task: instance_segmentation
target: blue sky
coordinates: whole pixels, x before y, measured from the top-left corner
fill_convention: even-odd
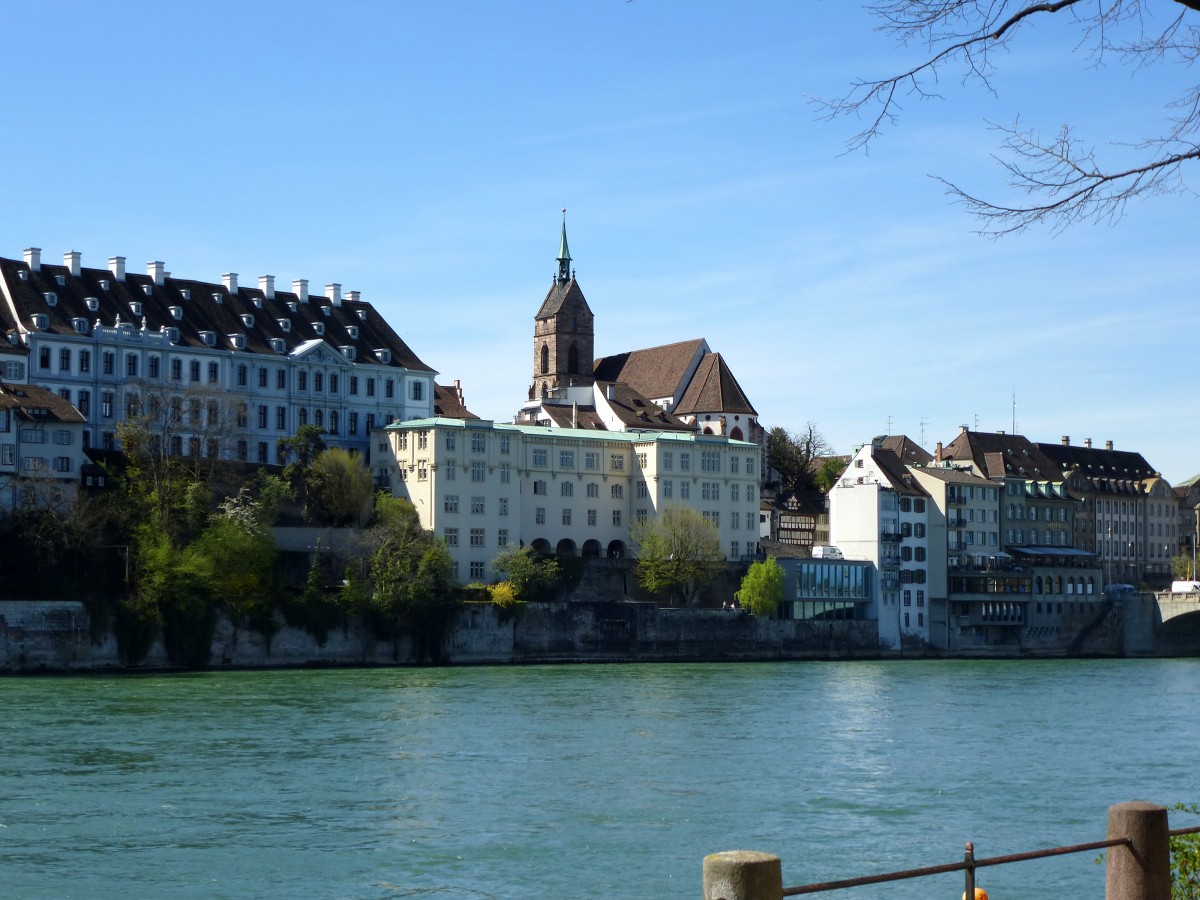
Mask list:
[[[1021,122],[1050,134],[1069,121],[1098,151],[1160,132],[1164,105],[1190,82],[1178,67],[1137,70],[1072,51],[1079,39],[1066,21],[1030,30],[1000,62],[993,94],[948,75],[942,102],[907,103],[902,121],[864,154],[842,154],[855,121],[823,122],[807,98],[838,96],[854,78],[888,74],[920,53],[897,47],[856,4],[840,0],[738,4],[720,0],[532,0],[524,3],[218,2],[199,4],[47,2],[12,11],[0,36],[0,76],[7,89],[6,187],[0,194],[0,256],[39,245],[49,261],[74,248],[92,267],[123,254],[134,270],[160,258],[175,275],[218,281],[222,273],[309,280],[314,290],[334,280],[374,303],[444,383],[461,378],[469,407],[483,416],[507,421],[525,397],[532,368],[532,318],[551,281],[563,206],[579,280],[595,313],[598,355],[704,336],[727,360],[766,424],[798,429],[812,420],[841,453],[889,429],[932,445],[953,439],[960,425],[1004,431],[1016,428],[1034,440],[1085,439],[1140,452],[1174,482],[1200,471],[1190,335],[1200,323],[1194,279],[1197,198],[1176,195],[1132,205],[1116,226],[1085,224],[1056,235],[1043,228],[997,241],[975,236],[976,222],[949,201],[933,173],[994,197],[1002,183],[987,122]]]

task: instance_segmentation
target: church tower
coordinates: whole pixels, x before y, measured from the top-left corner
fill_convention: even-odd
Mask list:
[[[593,384],[594,340],[594,318],[585,298],[575,279],[567,241],[564,211],[557,272],[547,295],[535,317],[533,381],[529,394],[530,400],[556,397],[554,392],[574,386],[583,387]]]

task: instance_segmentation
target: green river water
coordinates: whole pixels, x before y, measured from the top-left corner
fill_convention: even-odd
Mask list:
[[[243,672],[164,676],[0,679],[0,896],[18,898],[698,898],[703,855],[726,849],[763,849],[782,856],[785,886],[959,860],[968,839],[981,857],[1103,839],[1107,806],[1125,800],[1200,801],[1195,758],[1200,741],[1200,660],[1137,661],[905,662],[580,666]],[[995,900],[1104,897],[1104,868],[1084,854],[982,870],[978,879]],[[817,895],[833,898],[958,898],[961,875]]]

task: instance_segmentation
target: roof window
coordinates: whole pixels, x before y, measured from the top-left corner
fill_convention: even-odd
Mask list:
[[[66,277],[61,274],[55,276],[55,280],[59,286],[65,286],[66,282]]]
[[[275,352],[282,353],[286,352],[286,344],[283,338],[272,338],[270,341],[270,345]]]
[[[100,303],[97,297],[86,297],[85,301],[87,308],[91,311],[98,311]]]
[[[181,336],[180,328],[175,327],[166,328],[166,332],[171,343],[175,344],[179,343]]]
[[[109,279],[99,279],[98,283],[102,290],[107,292],[109,289]]]
[[[359,335],[359,330],[358,326],[354,325],[350,325],[345,328],[351,338],[358,339]]]
[[[77,333],[84,334],[88,334],[88,323],[86,318],[80,317],[72,318],[72,326]]]
[[[153,292],[153,284],[147,283],[142,286],[144,294],[147,296],[152,296]]]
[[[349,345],[344,345],[339,348],[344,356],[347,360],[354,361],[356,357],[356,348]]]
[[[227,335],[235,349],[242,350],[246,348],[246,335],[241,333]]]
[[[191,293],[190,289],[184,288],[180,290],[180,294],[183,300],[191,300]]]
[[[250,328],[254,327],[255,318],[253,314],[245,313],[241,315],[241,319],[246,327]]]
[[[380,348],[374,351],[378,359],[381,363],[386,365],[391,363],[392,355],[390,349]]]
[[[203,343],[209,346],[215,346],[216,342],[216,336],[215,332],[209,330],[199,331],[199,336]]]
[[[367,313],[366,309],[358,309],[356,312],[360,320],[366,321],[367,317]]]
[[[138,301],[131,301],[129,304],[130,311],[135,316],[142,316],[142,302]]]
[[[171,306],[169,310],[173,318],[180,321],[183,317],[183,308],[179,306]]]
[[[18,277],[23,281],[28,282],[29,274],[28,270],[22,269],[18,271]]]
[[[220,292],[215,292],[211,295],[214,302],[219,305],[223,304],[223,296]]]
[[[320,322],[313,322],[312,325],[315,334],[320,335],[324,335],[324,324]]]
[[[32,316],[32,321],[35,328],[39,330],[44,330],[48,328],[50,323],[50,318],[48,314],[43,313],[39,313]]]
[[[44,299],[47,305],[53,307],[57,305],[57,294],[54,292],[44,292]]]
[[[281,330],[286,333],[291,331],[291,321],[288,319],[278,319],[277,322]]]

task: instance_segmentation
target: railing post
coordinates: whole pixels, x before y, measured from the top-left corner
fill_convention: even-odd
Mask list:
[[[964,900],[974,900],[975,894],[975,866],[973,842],[965,843],[964,863],[965,881]]]
[[[1166,807],[1140,801],[1113,804],[1108,811],[1108,839],[1125,838],[1131,843],[1112,847],[1107,856],[1106,879],[1106,900],[1171,900],[1169,829]]]
[[[726,851],[706,856],[703,861],[703,900],[781,900],[783,890],[780,857],[771,854],[754,851]]]

